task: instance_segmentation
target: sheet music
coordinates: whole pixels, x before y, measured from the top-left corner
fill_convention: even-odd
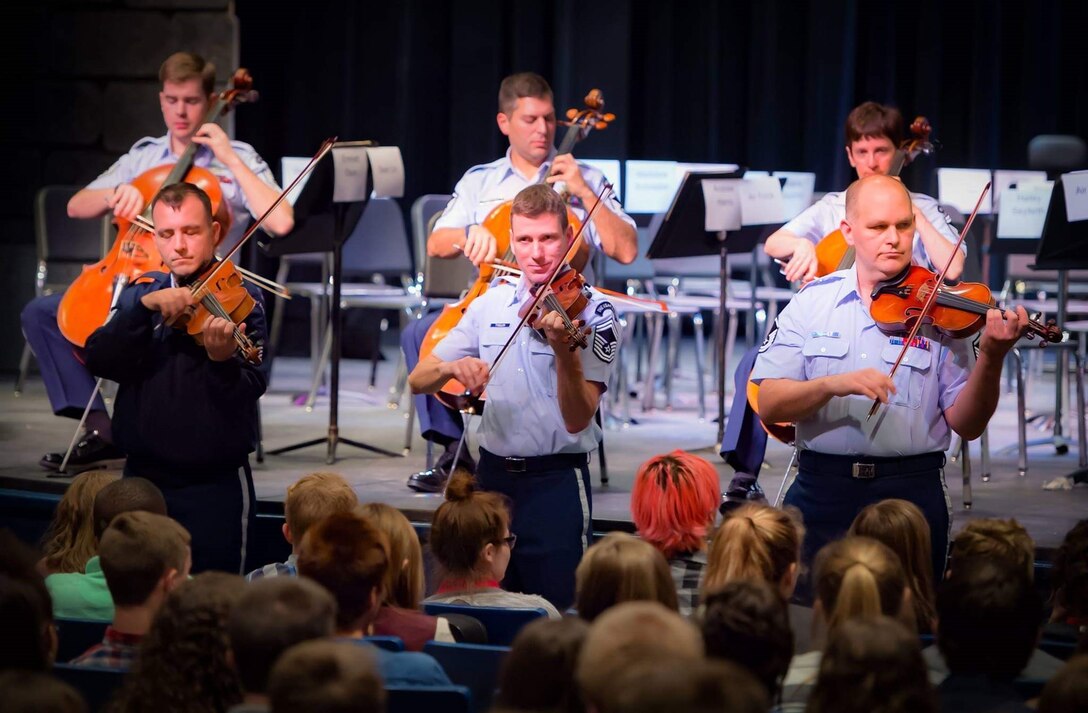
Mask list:
[[[741,204],[737,186],[742,182],[735,179],[703,179],[701,183],[705,207],[705,231],[712,232],[739,230],[741,226]]]
[[[285,188],[290,185],[309,163],[312,157],[301,157],[285,156],[281,158],[281,188]],[[286,201],[292,205],[296,202],[297,198],[308,181],[311,176],[307,175],[299,183],[286,197]]]
[[[815,180],[815,173],[806,172],[774,171],[772,175],[776,178],[786,178],[786,183],[782,188],[783,220],[788,221],[800,214],[813,203]]]
[[[1035,183],[1026,183],[1013,188],[1006,189],[1002,201],[1002,210],[998,217],[997,238],[1034,239],[1041,237],[1053,186],[1052,180]]]
[[[403,161],[399,147],[389,146],[371,147],[367,149],[374,180],[373,193],[375,197],[403,197],[405,176]]]
[[[987,169],[957,168],[939,168],[937,172],[938,186],[938,203],[953,206],[966,216],[970,214],[978,202],[978,198],[986,184],[991,181],[991,172]],[[990,214],[992,210],[992,193],[987,193],[980,207],[979,214]]]
[[[334,182],[333,201],[338,203],[347,202],[361,202],[367,199],[366,189],[368,172],[367,147],[363,146],[334,146],[331,150],[334,162]]]
[[[1067,221],[1071,223],[1088,220],[1088,170],[1063,174],[1062,181],[1066,205]]]
[[[1047,180],[1046,173],[1042,171],[1020,170],[1005,170],[999,169],[994,172],[993,199],[992,203],[995,214],[1000,212],[1000,201],[1002,193],[1011,186],[1032,182],[1039,183]]]
[[[781,186],[779,179],[772,177],[764,177],[750,178],[746,176],[739,187],[742,221],[742,225],[762,225],[775,224],[784,222]]]

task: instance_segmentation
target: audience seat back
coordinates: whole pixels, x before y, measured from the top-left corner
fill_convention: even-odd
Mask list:
[[[364,640],[379,648],[395,653],[404,652],[405,648],[403,641],[400,637],[388,635],[390,636],[370,636],[364,637]]]
[[[66,663],[81,655],[91,647],[101,642],[109,623],[96,621],[77,619],[67,619],[57,618],[55,622],[58,638],[58,648],[56,661]]]
[[[453,643],[430,641],[424,646],[424,652],[435,658],[454,684],[468,687],[478,710],[488,710],[497,686],[502,665],[510,651],[509,647],[501,646]]]
[[[458,614],[473,617],[482,623],[487,632],[488,644],[498,646],[510,646],[520,629],[530,622],[538,618],[547,617],[547,612],[540,608],[509,608],[476,606],[429,602],[424,602],[424,611],[433,616],[444,616],[448,614]]]
[[[54,666],[53,673],[61,680],[67,683],[79,691],[84,698],[91,713],[104,710],[106,705],[121,684],[125,674],[122,670],[69,665],[61,663]]]
[[[423,711],[430,713],[474,713],[471,694],[468,688],[461,686],[436,686],[420,687],[386,686],[387,697],[386,713],[419,713]]]

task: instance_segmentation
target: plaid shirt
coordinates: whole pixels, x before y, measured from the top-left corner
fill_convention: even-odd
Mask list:
[[[284,576],[297,576],[297,555],[292,553],[284,563],[272,563],[255,570],[246,575],[246,580],[251,582],[265,577]]]
[[[679,613],[684,617],[691,617],[699,605],[699,592],[703,576],[707,563],[707,556],[705,551],[679,554],[669,560],[671,572],[678,595]]]
[[[137,656],[143,635],[122,633],[114,629],[112,625],[107,627],[104,637],[101,643],[94,646],[84,653],[71,661],[72,665],[128,670]]]

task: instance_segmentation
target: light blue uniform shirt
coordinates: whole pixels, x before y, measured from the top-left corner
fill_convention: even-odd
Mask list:
[[[785,230],[816,243],[833,231],[838,230],[845,216],[845,192],[833,192],[827,194],[822,198],[783,226]],[[951,224],[951,219],[940,207],[936,200],[924,194],[910,193],[912,202],[941,235],[954,245],[959,238],[959,234]],[[920,233],[916,230],[913,241],[913,264],[940,271],[945,265],[932,265],[921,239]],[[966,243],[960,245],[960,249],[966,256]]]
[[[796,424],[797,444],[802,449],[842,455],[901,456],[944,451],[949,447],[951,432],[943,413],[952,405],[968,380],[969,342],[946,337],[927,327],[920,330],[893,378],[897,391],[869,422],[865,420],[873,400],[860,396],[834,397],[810,418]],[[877,327],[858,295],[856,270],[852,268],[817,279],[801,290],[778,316],[759,352],[750,378],[755,382],[780,378],[802,381],[869,368],[888,373],[902,348],[903,338],[886,336]]]
[[[493,454],[506,457],[530,457],[563,453],[591,452],[599,443],[602,433],[593,419],[585,430],[573,434],[567,432],[559,406],[555,357],[551,347],[535,330],[525,327],[493,373],[486,389],[486,404],[478,431],[480,446]],[[472,303],[455,329],[434,347],[433,354],[443,361],[452,361],[465,357],[476,357],[491,365],[519,322],[518,310],[530,297],[525,283],[494,280],[488,291]],[[585,380],[607,385],[620,344],[621,329],[612,304],[594,291],[593,298],[579,317],[591,328],[588,348],[580,351]]]
[[[85,187],[91,189],[111,188],[130,182],[149,169],[165,164],[175,164],[179,157],[170,150],[169,134],[161,137],[145,137],[136,142],[129,151],[118,159],[114,164]],[[193,164],[207,169],[218,179],[224,196],[230,206],[232,217],[232,227],[216,251],[221,254],[231,248],[241,237],[250,222],[249,215],[253,213],[243,192],[231,173],[214,155],[213,151],[205,146],[197,146]],[[278,191],[279,188],[269,167],[251,146],[244,142],[231,140],[231,145],[242,161],[264,182]]]
[[[547,159],[532,176],[526,178],[515,169],[510,159],[512,149],[508,149],[504,157],[490,163],[475,166],[469,169],[456,185],[453,196],[441,215],[435,222],[434,229],[449,228],[462,228],[475,224],[482,224],[489,214],[502,203],[513,199],[523,188],[542,182],[549,172],[556,153],[553,147]],[[585,183],[598,195],[605,181],[603,173],[587,164],[578,163]],[[609,209],[635,229],[635,221],[625,214],[613,192],[603,198],[599,211]],[[583,240],[595,250],[602,248],[599,236],[592,222],[582,232]],[[570,207],[583,222],[592,204],[585,207],[577,197],[572,197]],[[588,282],[593,283],[592,262],[582,272]]]

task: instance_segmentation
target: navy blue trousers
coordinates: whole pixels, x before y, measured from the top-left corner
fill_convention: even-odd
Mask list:
[[[939,582],[944,574],[951,523],[951,509],[941,469],[930,469],[865,479],[827,472],[817,472],[806,466],[805,453],[802,453],[801,465],[797,478],[786,493],[783,504],[797,507],[802,513],[806,530],[803,548],[803,563],[809,570],[816,554],[824,545],[845,535],[857,514],[867,505],[889,498],[898,498],[911,502],[920,508],[930,527],[935,582]]]
[[[246,572],[246,550],[254,529],[256,500],[251,469],[248,462],[236,468],[227,468],[213,473],[203,472],[194,477],[165,474],[151,467],[141,467],[130,459],[126,464],[124,475],[145,477],[162,490],[167,506],[167,514],[186,528],[191,535],[192,573],[209,570],[216,570],[242,574]]]
[[[735,386],[734,397],[724,431],[720,454],[723,459],[736,472],[726,493],[731,497],[743,498],[756,484],[764,460],[768,437],[758,417],[747,400],[747,383],[758,354],[758,347],[754,347],[745,352],[735,369]]]
[[[53,411],[56,415],[79,419],[93,391],[96,381],[87,369],[81,359],[81,350],[70,342],[61,334],[57,322],[57,310],[63,295],[54,294],[34,299],[25,306],[21,314],[22,328],[28,342],[37,359],[42,377]],[[105,406],[100,395],[96,397],[92,410],[105,411]]]
[[[443,445],[460,440],[463,430],[463,423],[459,413],[445,406],[431,395],[414,395],[414,400],[422,437],[426,440],[439,443]],[[441,313],[441,310],[435,310],[425,315],[420,319],[412,321],[401,333],[401,346],[405,355],[407,368],[410,373],[419,361],[420,346],[427,331]]]
[[[482,450],[476,477],[482,489],[501,493],[509,499],[512,513],[511,532],[518,536],[502,586],[509,591],[542,595],[562,612],[574,603],[575,570],[592,538],[592,503],[588,457],[581,466],[522,472],[507,472],[503,459]]]

